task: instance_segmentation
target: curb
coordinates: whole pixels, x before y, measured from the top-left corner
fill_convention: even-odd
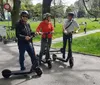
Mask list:
[[[93,56],[98,57],[100,58],[100,56],[98,56],[91,54],[85,53],[77,52],[73,52],[73,53],[85,55]]]

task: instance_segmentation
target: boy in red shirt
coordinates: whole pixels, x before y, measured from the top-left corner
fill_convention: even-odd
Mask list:
[[[41,48],[39,56],[39,62],[41,66],[41,61],[43,54],[45,50],[46,45],[48,45],[48,50],[46,54],[46,61],[50,60],[50,56],[49,51],[51,46],[52,38],[52,33],[54,32],[54,28],[51,22],[50,23],[51,18],[51,14],[48,13],[44,14],[43,19],[43,20],[39,25],[36,30],[37,34],[38,34],[42,35],[41,44]]]

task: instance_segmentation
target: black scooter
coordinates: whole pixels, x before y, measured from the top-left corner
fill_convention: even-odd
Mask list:
[[[43,35],[44,33],[46,37],[46,41],[45,50],[43,54],[44,56],[45,54],[45,59],[43,60],[42,58],[41,62],[45,64],[48,64],[48,68],[51,69],[52,67],[51,59],[49,54],[48,55],[49,51],[48,40],[48,35],[52,33],[50,32],[43,32]],[[46,57],[46,56],[49,56],[48,60]],[[37,55],[38,57],[40,56],[38,55]]]
[[[30,74],[34,72],[38,75],[36,76],[41,76],[42,75],[42,71],[38,66],[37,68],[32,70],[32,69],[29,71],[12,71],[8,69],[6,69],[2,71],[2,75],[4,78],[8,78],[12,75],[25,75]]]
[[[8,69],[6,69],[2,71],[2,75],[4,78],[8,78],[12,75],[26,75],[34,72],[39,76],[43,75],[42,74],[42,70],[38,67],[35,68],[35,70],[33,65],[30,70],[31,71],[12,71]],[[35,37],[35,33],[32,33],[32,37]],[[32,45],[33,47],[33,42]]]
[[[68,55],[67,59],[61,58],[56,56],[58,55],[55,55],[59,53],[59,52],[63,53],[63,48],[59,49],[61,50],[49,51],[52,52],[56,52],[56,53],[52,55],[53,61],[59,60],[63,62],[68,62],[69,61],[70,68],[72,68],[74,65],[74,61],[73,57],[69,56]]]

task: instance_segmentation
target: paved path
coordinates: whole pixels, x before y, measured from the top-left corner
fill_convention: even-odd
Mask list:
[[[83,31],[83,33],[75,34],[74,33],[73,38],[81,37],[84,36],[98,32],[100,32],[100,29],[96,29],[98,30],[87,31],[86,35]],[[62,37],[58,38],[57,38],[53,40],[53,43],[61,42],[62,41]]]
[[[52,62],[53,68],[50,70],[49,70],[44,66],[42,66],[44,72],[42,76],[42,77],[39,78],[35,77],[31,78],[33,79],[26,78],[28,77],[18,76],[13,76],[9,79],[4,79],[1,74],[1,71],[6,68],[13,70],[17,70],[19,69],[18,58],[18,51],[17,47],[15,43],[11,43],[6,45],[3,45],[1,42],[0,45],[0,85],[100,85],[100,58],[92,56],[78,54],[74,54],[75,61],[75,65],[73,69],[69,69],[68,67],[68,63],[56,62]],[[30,58],[26,56],[28,55],[26,54],[25,66],[28,68],[26,69],[30,68]],[[40,48],[39,47],[35,47],[36,51],[36,53],[38,53]],[[61,57],[61,54],[57,55],[60,57]]]

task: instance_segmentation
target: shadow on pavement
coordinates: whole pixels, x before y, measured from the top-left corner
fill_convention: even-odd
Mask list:
[[[19,85],[32,79],[40,78],[36,75],[34,75],[34,77],[33,75],[31,79],[29,76],[12,76],[12,77],[8,79],[2,78],[0,80],[0,85],[15,85]],[[18,82],[14,82],[16,84],[13,84],[13,80],[14,81],[17,81],[18,79]]]

